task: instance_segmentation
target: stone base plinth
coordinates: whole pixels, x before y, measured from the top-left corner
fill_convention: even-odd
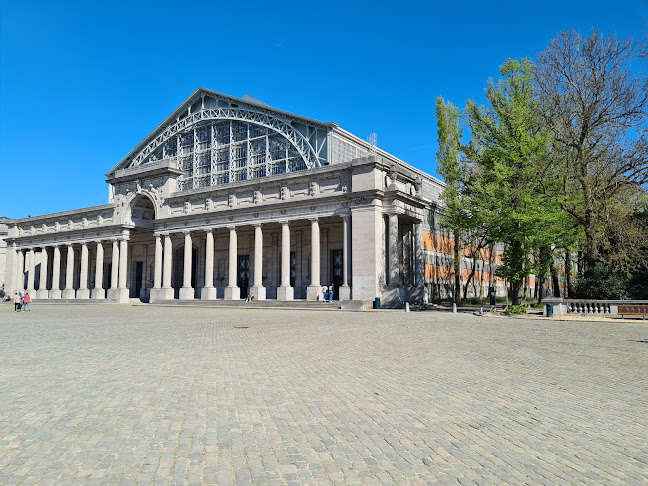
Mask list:
[[[347,285],[346,286],[342,285],[339,289],[339,299],[340,301],[347,300],[351,300],[351,287]]]
[[[250,295],[254,297],[254,300],[266,300],[266,288],[262,286],[254,286],[250,288]]]
[[[224,293],[224,299],[227,300],[240,300],[240,288],[238,287],[229,287],[229,286],[225,288]]]
[[[40,300],[47,299],[51,298],[49,296],[50,291],[49,291],[45,289],[41,290],[38,290],[36,296],[34,296]]]
[[[294,300],[294,291],[293,287],[288,286],[286,287],[281,286],[277,288],[277,300],[280,301],[290,301]]]
[[[90,297],[90,290],[86,288],[87,289],[78,289],[76,292],[76,299],[89,299]]]
[[[182,300],[191,300],[195,298],[195,291],[193,287],[181,287],[179,290],[179,299]]]
[[[62,292],[62,298],[67,300],[71,300],[76,298],[76,291],[73,289],[64,289]]]
[[[49,291],[49,299],[61,299],[62,297],[62,291],[59,289],[53,289]]]
[[[203,287],[202,289],[201,296],[201,300],[215,300],[217,292],[215,287]]]
[[[174,288],[161,288],[157,289],[153,287],[150,291],[150,295],[149,302],[152,303],[159,302],[167,300],[174,300]]]
[[[308,286],[307,291],[307,300],[310,301],[323,301],[323,296],[322,287],[319,285],[315,286]]]
[[[105,289],[101,288],[93,288],[91,292],[91,298],[93,299],[102,300],[106,298],[106,293]]]
[[[129,288],[118,288],[116,289],[109,289],[108,294],[108,298],[118,303],[129,303]]]

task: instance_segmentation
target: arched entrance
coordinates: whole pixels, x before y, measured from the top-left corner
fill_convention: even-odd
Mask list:
[[[155,257],[155,241],[153,233],[155,216],[156,216],[155,206],[151,198],[143,193],[135,195],[128,207],[124,222],[133,228],[130,230],[129,249],[128,256],[129,260],[128,267],[127,285],[130,298],[138,298],[146,303],[150,297],[150,290],[153,286],[154,261]]]

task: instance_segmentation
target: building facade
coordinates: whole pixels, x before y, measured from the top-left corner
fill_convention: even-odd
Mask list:
[[[448,240],[438,228],[439,198],[444,183],[330,123],[325,123],[269,107],[251,97],[237,98],[199,88],[106,174],[110,200],[104,205],[21,219],[5,220],[0,227],[0,264],[6,293],[25,290],[39,299],[92,299],[125,302],[133,298],[154,302],[194,299],[241,299],[250,295],[257,299],[322,300],[322,288],[333,284],[335,299],[369,302],[380,296],[384,305],[396,307],[407,301],[417,301],[442,296],[452,279],[443,269],[453,267],[443,246]]]

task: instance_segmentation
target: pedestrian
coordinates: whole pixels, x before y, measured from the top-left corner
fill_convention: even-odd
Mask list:
[[[331,283],[329,289],[329,302],[331,302],[333,301],[334,289],[334,283]]]
[[[21,307],[21,299],[18,293],[15,293],[14,302],[14,310],[16,311],[20,311]]]
[[[27,291],[23,297],[23,303],[24,303],[23,307],[23,311],[29,311],[30,313],[30,308],[31,298]]]

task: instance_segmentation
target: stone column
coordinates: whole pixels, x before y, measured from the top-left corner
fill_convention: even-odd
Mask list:
[[[119,254],[119,243],[117,239],[112,240],[112,252],[111,275],[111,281],[110,290],[116,290],[118,286]]]
[[[41,247],[41,261],[39,289],[37,295],[39,299],[49,299],[49,292],[47,289],[48,263],[48,256],[46,247]]]
[[[318,300],[323,301],[323,295],[320,280],[320,234],[318,218],[311,218],[311,282],[307,289],[307,300],[312,301]]]
[[[213,284],[214,258],[214,237],[212,228],[206,231],[205,260],[205,284],[201,294],[201,300],[216,300],[216,289]]]
[[[113,275],[115,275],[115,267],[118,262],[117,279],[117,288],[108,293],[111,297],[111,298],[119,303],[128,303],[129,299],[129,290],[127,286],[128,256],[128,249],[129,231],[125,230],[119,241],[119,246],[116,254],[115,251],[116,245],[113,246]]]
[[[32,297],[35,293],[34,283],[35,279],[35,253],[33,248],[30,248],[27,256],[27,260],[26,264],[27,268],[27,291]]]
[[[255,300],[266,300],[266,290],[263,286],[262,277],[263,249],[263,237],[261,223],[257,223],[253,225],[255,229],[254,244],[254,276],[253,274],[254,283],[250,291]]]
[[[63,299],[75,299],[76,295],[73,287],[74,255],[74,249],[70,243],[67,247],[67,256],[66,269],[65,284],[65,288],[63,292]]]
[[[101,241],[96,241],[96,260],[95,283],[94,288],[91,294],[92,298],[97,299],[105,299],[105,291],[103,288],[103,278],[104,256],[104,252],[103,245]]]
[[[155,234],[155,253],[154,270],[154,274],[153,289],[159,290],[161,288],[162,270],[162,260],[163,250],[161,238],[161,234]]]
[[[294,290],[290,285],[290,229],[288,221],[283,221],[282,223],[281,256],[281,283],[277,290],[277,300],[284,301],[290,301],[294,299]]]
[[[76,293],[76,299],[89,299],[90,295],[90,292],[88,288],[88,251],[87,242],[83,242],[81,246],[80,280],[79,287]]]
[[[225,300],[240,300],[240,289],[237,284],[237,236],[236,227],[232,226],[228,227],[230,232],[229,243],[229,252],[228,285],[225,289]]]
[[[18,252],[18,264],[16,268],[16,280],[17,284],[16,287],[16,291],[23,292],[24,294],[25,286],[25,254],[21,248]]]
[[[388,261],[389,277],[388,286],[392,287],[396,287],[400,285],[400,275],[398,243],[399,238],[398,227],[398,214],[393,213],[389,215],[389,238]]]
[[[162,284],[162,289],[159,295],[159,300],[174,300],[174,290],[171,285],[171,284],[173,253],[173,247],[171,237],[168,233],[164,235],[163,263]]]
[[[425,282],[425,260],[423,246],[423,236],[422,223],[419,222],[414,225],[415,235],[415,246],[414,263],[415,267],[414,272],[414,286],[421,289],[421,293]],[[482,272],[483,270],[483,262],[482,264]]]
[[[60,247],[57,245],[55,245],[53,251],[53,257],[52,280],[52,289],[50,290],[49,299],[62,299],[62,293],[60,287],[60,271],[61,267],[60,254]]]
[[[153,303],[161,300],[162,271],[163,248],[162,243],[162,235],[158,233],[155,233],[155,250],[154,263],[153,282],[153,286],[150,290],[149,302]]]
[[[348,282],[349,270],[348,266],[349,262],[349,253],[348,249],[349,243],[350,215],[343,215],[343,234],[342,238],[343,242],[343,250],[342,257],[343,255],[342,272],[342,284],[339,289],[339,300],[351,300],[351,289]]]
[[[192,269],[192,239],[189,231],[184,231],[184,262],[183,285],[179,293],[179,298],[182,300],[194,299],[194,289],[191,285]]]
[[[16,276],[17,255],[16,246],[14,242],[7,246],[6,260],[5,275],[4,274],[5,281],[5,289],[6,295],[10,296],[13,299],[16,287],[15,274]],[[1,274],[0,277],[4,277]]]

